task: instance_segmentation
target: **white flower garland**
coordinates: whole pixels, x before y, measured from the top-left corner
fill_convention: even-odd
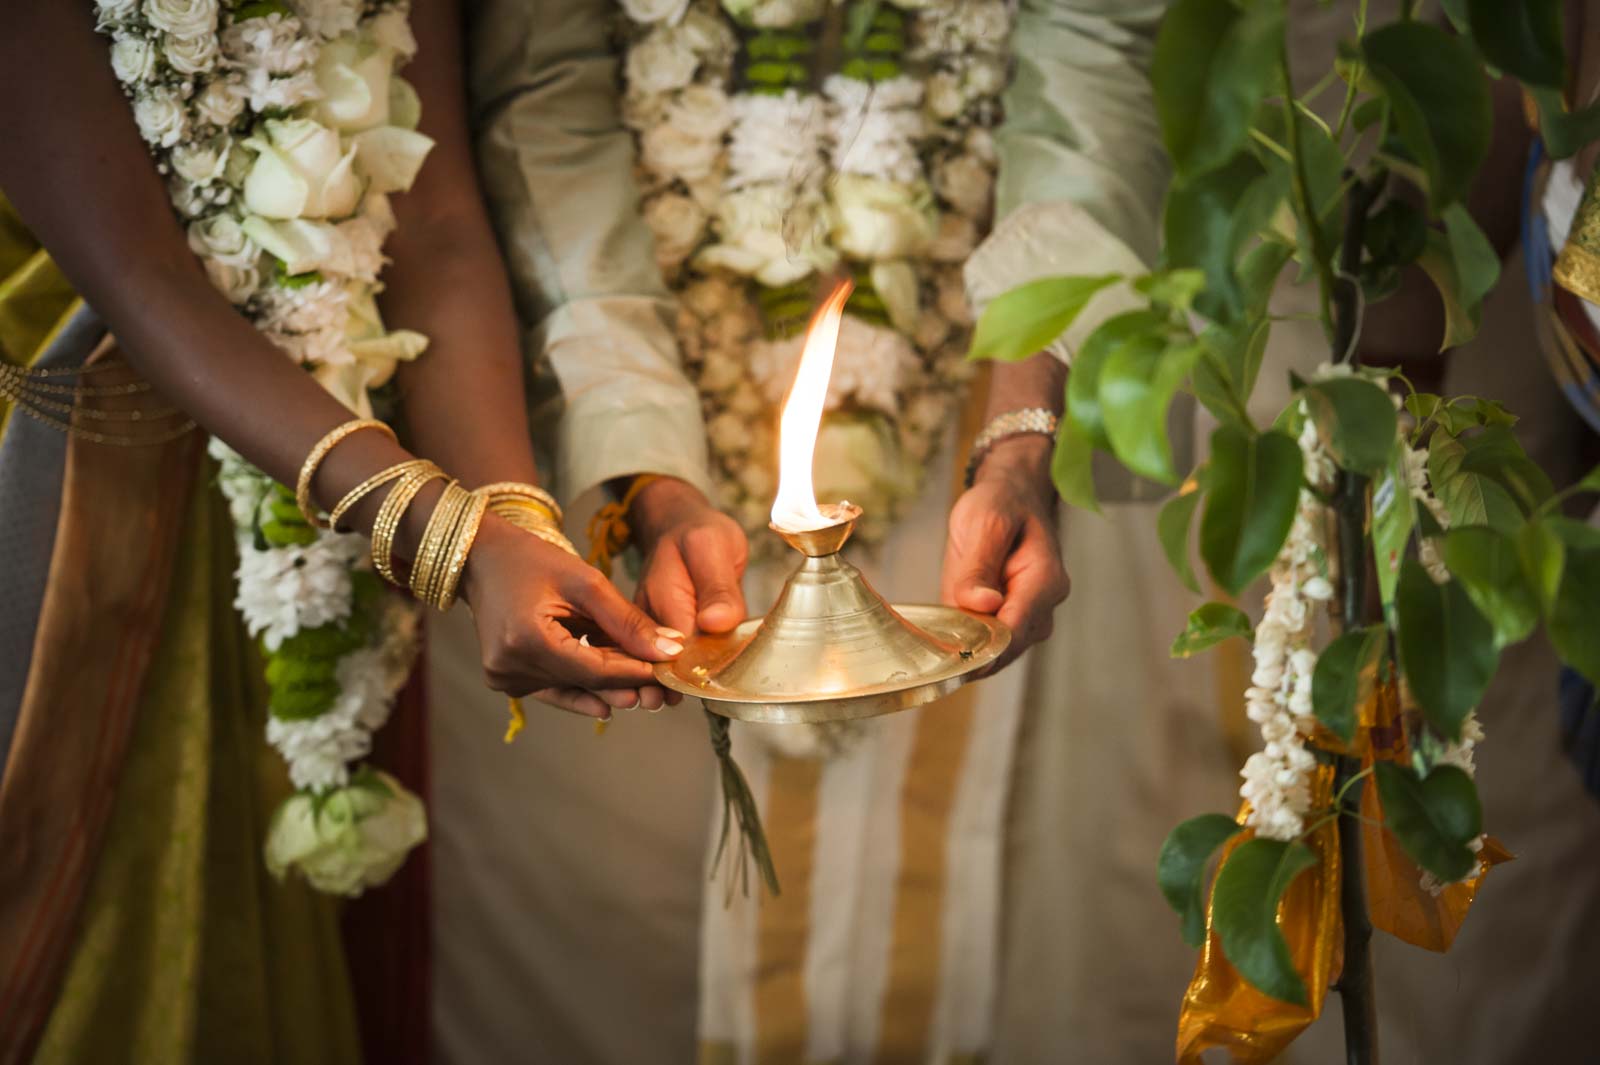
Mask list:
[[[273,342],[356,414],[371,416],[370,392],[427,345],[419,334],[385,329],[375,304],[383,243],[395,224],[386,194],[409,188],[432,140],[415,131],[419,110],[415,93],[393,71],[416,52],[404,0],[267,0],[223,7],[215,0],[97,0],[98,27],[111,38],[110,61],[187,231],[189,243],[217,288]],[[238,535],[237,610],[267,653],[272,702],[266,737],[283,755],[300,796],[285,805],[312,816],[274,817],[269,854],[329,854],[292,833],[319,830],[316,812],[334,794],[359,786],[365,799],[353,805],[382,827],[382,838],[341,826],[339,858],[367,871],[389,869],[426,834],[420,806],[391,780],[363,771],[354,783],[351,765],[370,753],[372,733],[385,722],[414,657],[418,619],[414,605],[376,584],[361,536],[312,529],[298,516],[291,494],[215,439],[209,445]],[[349,893],[374,880],[359,871],[335,888]],[[302,866],[320,887],[333,882]]]
[[[752,532],[766,527],[776,471],[775,412],[793,372],[808,302],[796,287],[818,272],[849,263],[882,309],[863,315],[854,304],[843,325],[828,410],[819,439],[819,492],[865,504],[868,518],[858,535],[877,540],[920,489],[921,478],[970,372],[964,359],[971,321],[960,269],[991,220],[995,157],[989,129],[999,118],[998,96],[1005,82],[1009,8],[1003,0],[889,0],[885,34],[903,45],[870,70],[849,67],[825,77],[820,94],[806,90],[811,25],[829,11],[823,0],[623,0],[632,35],[625,62],[624,121],[637,133],[644,216],[655,236],[658,262],[681,298],[677,333],[691,375],[700,389],[721,502]],[[786,80],[734,93],[735,80],[754,82],[749,66],[765,59],[805,70]],[[743,36],[746,71],[734,71]]]

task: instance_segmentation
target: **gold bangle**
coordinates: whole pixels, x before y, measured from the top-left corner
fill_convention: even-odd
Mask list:
[[[441,563],[448,546],[448,537],[453,531],[466,493],[455,480],[451,480],[446,485],[427,522],[410,572],[409,585],[412,594],[421,601],[428,602],[435,570]]]
[[[317,528],[329,528],[316,514],[311,499],[311,485],[317,469],[334,447],[351,434],[364,429],[374,429],[384,431],[393,439],[397,439],[394,430],[381,420],[363,418],[350,420],[336,427],[323,436],[310,451],[303,463],[298,476],[296,488],[296,501],[301,514],[310,525]]]
[[[531,516],[533,520],[559,526],[562,520],[559,511],[553,511],[544,503],[531,498],[518,496],[487,497],[490,511],[514,522],[520,520],[512,515]]]
[[[374,524],[371,542],[371,557],[375,568],[388,582],[399,585],[399,581],[394,574],[392,562],[392,545],[405,510],[421,489],[432,480],[447,476],[436,466],[429,462],[426,466],[402,477],[386,496]]]
[[[337,529],[344,516],[367,495],[385,483],[431,465],[426,459],[412,459],[394,465],[366,479],[345,495],[335,506],[329,514],[329,528]]]
[[[476,491],[486,496],[492,505],[502,499],[519,498],[533,501],[545,507],[550,513],[553,521],[559,525],[564,519],[563,512],[553,495],[538,486],[521,482],[506,481],[493,483],[479,487]]]
[[[533,506],[519,507],[507,507],[502,504],[491,504],[490,510],[513,526],[539,538],[573,555],[578,556],[576,548],[557,525]]]
[[[487,498],[473,494],[462,514],[446,567],[442,573],[436,599],[436,606],[442,611],[448,611],[455,600],[461,576],[480,527],[482,518],[487,508]]]

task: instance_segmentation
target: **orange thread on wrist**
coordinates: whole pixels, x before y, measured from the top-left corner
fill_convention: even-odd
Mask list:
[[[639,494],[652,483],[664,479],[660,474],[642,474],[634,477],[627,490],[619,500],[602,506],[591,519],[587,528],[590,544],[588,562],[610,578],[613,558],[627,547],[633,532],[627,521],[629,511]]]

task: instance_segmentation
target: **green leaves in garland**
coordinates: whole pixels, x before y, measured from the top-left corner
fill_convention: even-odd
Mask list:
[[[1377,668],[1386,648],[1387,629],[1380,625],[1346,631],[1329,644],[1319,657],[1313,675],[1312,698],[1314,713],[1319,722],[1347,743],[1354,739],[1360,704],[1371,695],[1377,678]]]
[[[1241,7],[1230,0],[1179,0],[1171,6],[1158,32],[1151,68],[1151,77],[1163,140],[1179,174],[1195,175],[1227,162],[1243,144],[1256,109],[1276,80],[1284,33],[1284,13],[1282,0],[1263,0]]]
[[[1117,275],[1073,276],[1044,278],[1018,287],[995,298],[985,310],[977,325],[969,353],[971,359],[991,358],[1006,361],[1022,361],[1038,353],[1064,333],[1093,296],[1118,279]]]
[[[1220,586],[1235,596],[1269,567],[1282,545],[1294,518],[1303,476],[1303,460],[1296,440],[1278,429],[1256,435],[1230,424],[1215,429],[1211,439],[1210,484],[1201,523],[1200,552],[1207,567]]]
[[[1397,592],[1398,640],[1401,665],[1429,725],[1452,742],[1459,738],[1462,720],[1479,704],[1499,662],[1494,627],[1481,615],[1459,581],[1436,584],[1419,562],[1408,559],[1402,565]]]
[[[1158,861],[1158,884],[1169,904],[1181,916],[1183,939],[1192,947],[1198,947],[1204,938],[1205,926],[1203,884],[1206,867],[1215,852],[1242,829],[1232,818],[1219,814],[1206,814],[1184,821],[1172,831],[1163,844]]]
[[[1175,640],[1171,648],[1173,658],[1188,658],[1229,638],[1240,637],[1250,641],[1254,630],[1249,618],[1238,607],[1218,602],[1208,602],[1195,609],[1189,616],[1185,629]]]
[[[1358,377],[1336,377],[1308,384],[1302,391],[1310,413],[1336,462],[1342,467],[1367,476],[1375,475],[1387,465],[1394,446],[1397,429],[1396,412],[1387,392],[1372,381]]]
[[[1380,760],[1373,766],[1386,823],[1409,856],[1423,868],[1445,883],[1457,882],[1471,873],[1477,859],[1467,845],[1482,834],[1481,808],[1474,783],[1465,772],[1454,766],[1436,766],[1426,778],[1419,778],[1412,769]]]
[[[1565,83],[1566,62],[1563,41],[1563,0],[1467,0],[1466,9],[1473,40],[1489,63],[1530,85],[1559,90]]]
[[[1240,844],[1229,856],[1216,877],[1212,899],[1213,928],[1217,932],[1225,956],[1253,987],[1272,997],[1301,1006],[1308,1004],[1307,990],[1276,921],[1277,906],[1296,876],[1318,863],[1315,855],[1302,843],[1255,838]]]
[[[1492,109],[1486,75],[1471,47],[1462,39],[1426,22],[1406,21],[1384,26],[1361,39],[1361,55],[1368,72],[1381,86],[1401,141],[1426,176],[1430,203],[1438,211],[1463,197],[1488,153],[1492,123]]]

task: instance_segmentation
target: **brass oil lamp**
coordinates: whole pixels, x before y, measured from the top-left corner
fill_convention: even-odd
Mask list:
[[[766,617],[748,620],[728,634],[691,637],[679,658],[655,665],[657,679],[667,688],[702,699],[710,711],[728,718],[755,722],[811,724],[871,717],[922,705],[955,690],[1000,656],[1011,640],[1009,629],[995,618],[943,605],[889,605],[840,553],[863,510],[849,502],[817,506],[812,481],[814,447],[825,403],[843,310],[852,285],[847,280],[837,287],[814,316],[780,424],[780,482],[770,527],[803,557]]]

